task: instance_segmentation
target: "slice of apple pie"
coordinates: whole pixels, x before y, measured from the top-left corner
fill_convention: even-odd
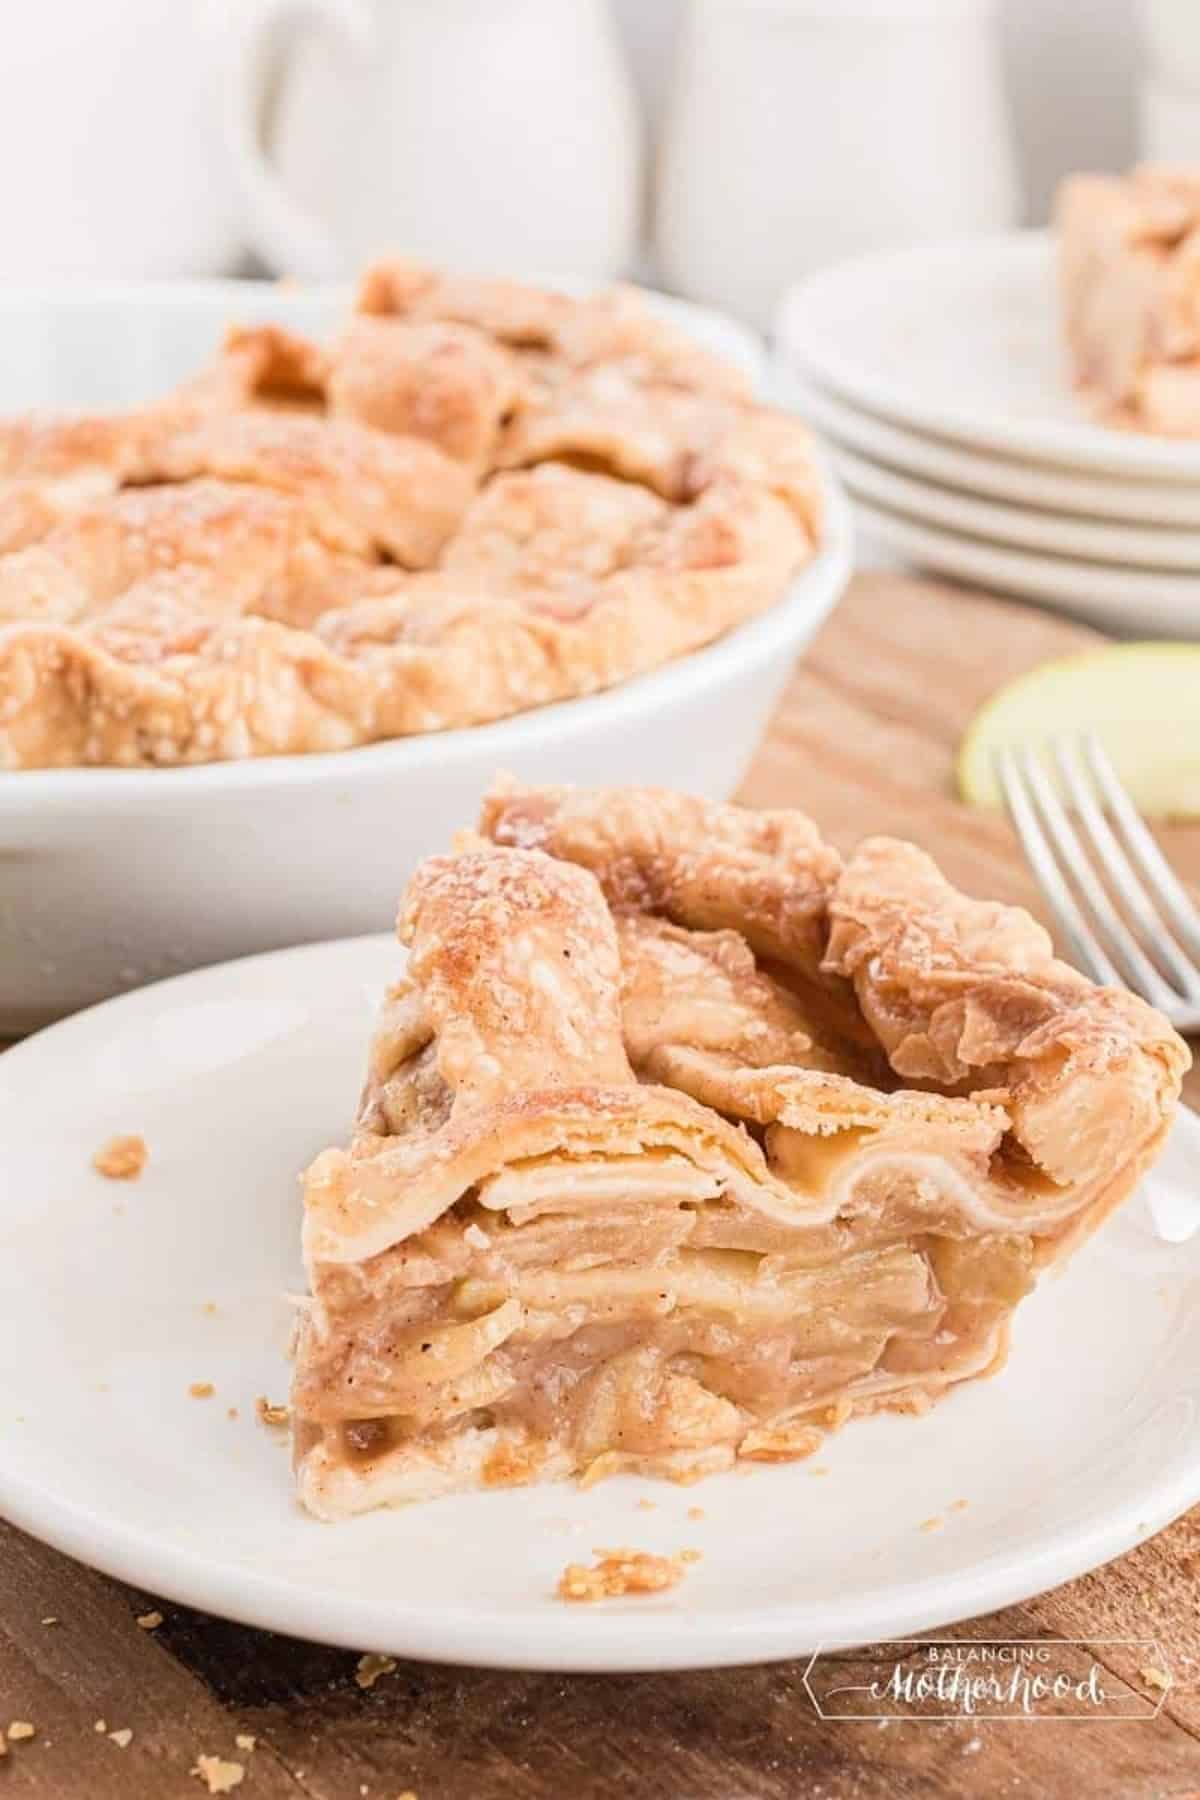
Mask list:
[[[298,1482],[305,1505],[325,1518],[466,1488],[626,1471],[690,1480],[736,1462],[801,1458],[852,1415],[884,1407],[921,1412],[956,1382],[1000,1368],[1016,1302],[1128,1194],[1163,1142],[1189,1056],[1167,1021],[1132,995],[1098,988],[1054,957],[1046,934],[1025,912],[963,897],[916,847],[880,837],[842,861],[800,813],[742,811],[663,792],[501,788],[485,802],[480,834],[417,870],[400,913],[408,973],[388,994],[351,1148],[325,1150],[307,1171],[304,1239],[312,1296],[301,1311],[293,1401]]]

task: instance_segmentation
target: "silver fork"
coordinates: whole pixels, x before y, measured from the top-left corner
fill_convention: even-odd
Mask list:
[[[1138,814],[1095,735],[1054,740],[1049,752],[1070,805],[1068,810],[1039,753],[1028,747],[1004,747],[996,753],[996,772],[1014,826],[1032,870],[1080,967],[1102,985],[1127,986],[1158,1007],[1181,1032],[1200,1030],[1200,916]]]

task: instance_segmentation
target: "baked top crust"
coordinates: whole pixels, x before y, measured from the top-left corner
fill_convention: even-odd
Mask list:
[[[327,346],[270,325],[232,331],[215,363],[154,405],[120,418],[14,420],[0,427],[0,767],[167,766],[226,758],[323,750],[480,722],[603,688],[698,647],[775,602],[820,541],[820,495],[807,434],[796,421],[755,404],[743,376],[652,315],[632,289],[579,300],[510,283],[450,276],[393,260],[367,272],[356,314]]]
[[[1126,1196],[1160,1147],[1189,1054],[1166,1020],[1133,996],[1100,989],[1054,958],[1047,936],[1025,912],[963,897],[913,845],[870,839],[844,863],[800,813],[752,813],[655,790],[526,789],[504,784],[485,800],[479,832],[417,870],[399,915],[409,968],[384,1005],[351,1147],[324,1151],[306,1175],[304,1244],[312,1291],[300,1325],[294,1401],[300,1494],[325,1516],[474,1485],[628,1469],[688,1478],[735,1461],[807,1455],[828,1425],[882,1405],[921,1410],[958,1381],[1000,1365],[1012,1310],[1045,1266],[1061,1259]]]

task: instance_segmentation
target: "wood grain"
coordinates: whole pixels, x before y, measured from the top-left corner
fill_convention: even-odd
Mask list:
[[[38,1735],[0,1759],[0,1800],[6,1793],[83,1800],[194,1796],[205,1791],[188,1772],[200,1752],[241,1760],[247,1771],[238,1795],[390,1800],[410,1789],[423,1800],[608,1800],[637,1794],[651,1800],[917,1800],[917,1796],[1090,1796],[1094,1800],[1200,1796],[1200,1508],[1113,1565],[1009,1611],[953,1629],[951,1637],[1158,1638],[1175,1683],[1158,1720],[1111,1724],[826,1723],[817,1718],[802,1684],[803,1663],[682,1675],[559,1678],[401,1664],[366,1693],[354,1683],[354,1656],[228,1624],[124,1588],[0,1525],[0,1721],[32,1719]],[[904,576],[861,575],[793,680],[741,793],[750,804],[803,806],[841,846],[879,829],[921,841],[966,888],[1040,908],[1004,820],[964,810],[952,793],[952,758],[966,718],[998,682],[1025,667],[1092,642],[1095,634],[1021,607]],[[1171,856],[1192,881],[1200,884],[1200,829],[1178,827],[1164,835]],[[1140,1672],[1138,1652],[1102,1652],[1113,1679],[1157,1699]],[[99,1719],[135,1734],[126,1750],[93,1729]],[[166,1617],[158,1631],[139,1630],[135,1617],[156,1603]],[[251,1754],[234,1747],[237,1732],[256,1736]]]

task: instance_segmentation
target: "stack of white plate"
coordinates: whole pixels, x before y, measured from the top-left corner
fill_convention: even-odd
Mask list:
[[[1047,233],[1029,232],[986,240],[876,254],[813,275],[788,292],[776,330],[782,396],[821,433],[857,507],[866,538],[906,563],[1071,611],[1113,631],[1200,637],[1200,441],[1175,441],[1102,426],[1088,420],[1068,385],[1059,341],[1052,244]]]

